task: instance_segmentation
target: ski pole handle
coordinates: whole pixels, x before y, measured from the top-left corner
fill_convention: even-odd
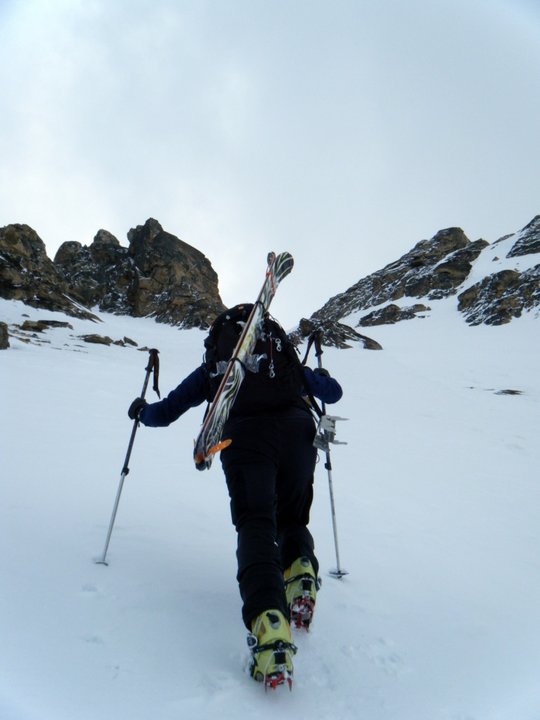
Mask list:
[[[148,363],[145,369],[146,373],[140,396],[142,400],[144,399],[147,389],[151,373],[154,372],[154,389],[160,398],[158,386],[159,366],[159,352],[156,348],[149,350],[149,356]],[[140,422],[135,418],[133,425],[129,443],[122,471],[122,475],[126,476],[129,472],[129,468],[128,465],[133,446],[136,433]]]
[[[149,375],[153,370],[154,376],[153,389],[160,399],[159,382],[159,350],[155,349],[149,349],[149,357],[148,364],[146,368],[147,373],[141,396],[143,399],[148,383]]]

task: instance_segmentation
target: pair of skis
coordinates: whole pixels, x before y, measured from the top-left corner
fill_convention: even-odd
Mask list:
[[[229,445],[231,441],[222,437],[224,427],[245,375],[245,361],[252,353],[258,337],[262,320],[270,305],[279,284],[291,271],[295,260],[288,252],[277,254],[271,252],[268,256],[268,265],[263,285],[251,312],[246,322],[220,384],[195,442],[194,459],[197,469],[202,470],[210,468],[214,455]]]

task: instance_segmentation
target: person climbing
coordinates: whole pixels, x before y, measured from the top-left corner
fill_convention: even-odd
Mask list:
[[[237,534],[237,577],[242,603],[242,619],[249,632],[248,643],[251,653],[250,676],[270,687],[292,682],[294,645],[290,626],[308,629],[312,621],[319,582],[314,540],[308,528],[317,451],[313,444],[316,428],[311,407],[316,397],[325,404],[335,403],[343,397],[341,385],[323,368],[311,369],[301,364],[294,346],[281,326],[266,313],[241,387],[224,428],[223,436],[232,441],[220,453],[229,495],[231,515]],[[252,305],[241,304],[224,312],[215,320],[205,341],[205,360],[162,400],[151,404],[140,398],[133,400],[128,411],[129,417],[149,427],[168,426],[189,409],[212,400]]]

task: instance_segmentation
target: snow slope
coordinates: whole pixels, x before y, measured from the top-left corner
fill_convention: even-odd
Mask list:
[[[12,349],[0,353],[2,413],[0,417],[1,496],[0,511],[0,719],[9,720],[177,720],[295,717],[382,720],[538,720],[540,716],[540,524],[538,416],[540,408],[538,319],[529,315],[502,327],[468,327],[453,307],[456,299],[434,303],[429,318],[370,330],[385,350],[326,351],[322,359],[344,386],[345,397],[334,411],[350,419],[339,426],[339,439],[349,442],[332,450],[334,485],[342,565],[351,573],[340,582],[326,575],[335,564],[326,472],[320,462],[311,524],[324,576],[313,631],[298,638],[294,690],[265,693],[244,671],[247,653],[235,577],[235,536],[219,462],[207,474],[195,471],[190,453],[203,411],[193,410],[168,429],[139,429],[110,547],[108,568],[93,562],[101,553],[131,429],[125,410],[142,387],[148,354],[133,348],[87,345],[75,336],[93,331],[161,349],[161,390],[168,391],[201,360],[203,333],[103,314],[99,326],[0,300],[0,318],[14,324],[24,318],[67,319],[74,329],[50,329],[38,345],[12,340]],[[523,394],[496,394],[509,388]]]

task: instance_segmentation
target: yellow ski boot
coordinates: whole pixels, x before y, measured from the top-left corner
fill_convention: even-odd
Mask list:
[[[292,658],[297,649],[293,644],[289,622],[280,611],[271,609],[260,614],[252,623],[252,632],[248,637],[248,644],[252,657],[250,673],[255,680],[265,684],[265,690],[269,688],[275,689],[280,685],[287,683],[292,690],[293,665]]]
[[[320,586],[320,581],[317,577],[312,564],[308,557],[300,557],[285,571],[284,576],[287,602],[289,607],[291,624],[298,628],[304,628],[308,630],[313,618],[317,591]]]

